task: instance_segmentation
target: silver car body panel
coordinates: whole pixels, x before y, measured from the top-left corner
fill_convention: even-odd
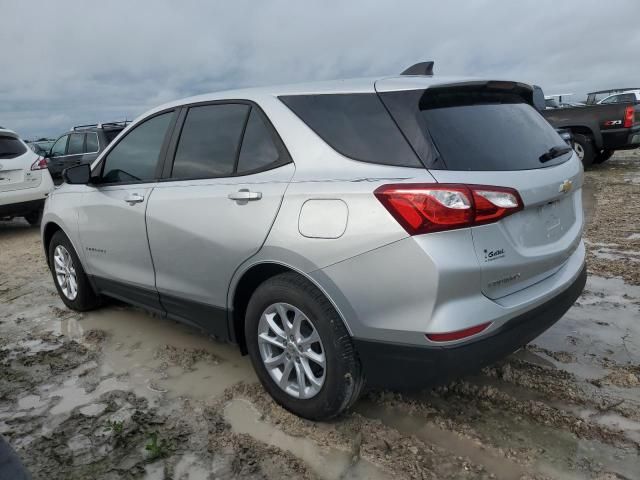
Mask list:
[[[487,334],[514,317],[533,308],[563,291],[581,271],[586,256],[581,238],[583,220],[580,197],[583,173],[576,157],[558,166],[518,172],[464,172],[378,165],[352,160],[336,152],[277,98],[281,95],[404,90],[471,81],[467,78],[406,77],[383,79],[363,79],[233,91],[199,96],[165,104],[140,116],[111,143],[95,162],[94,166],[140,121],[157,112],[182,105],[216,100],[239,99],[256,102],[276,128],[294,163],[250,176],[223,179],[168,181],[122,188],[62,185],[48,202],[42,226],[54,221],[68,234],[88,272],[156,289],[161,293],[231,311],[237,285],[245,273],[258,264],[274,263],[288,267],[312,281],[333,302],[353,337],[417,345],[429,345],[424,333],[454,331],[488,321],[492,323]],[[515,187],[524,201],[525,209],[494,224],[411,237],[372,194],[376,188],[386,183],[466,183]],[[262,192],[261,200],[241,205],[229,199],[228,194],[243,189]],[[505,250],[501,259],[483,264],[483,250],[494,247]],[[134,190],[145,197],[144,203],[129,207],[123,197]],[[561,192],[558,187],[566,180],[572,181],[572,192]],[[108,251],[106,255],[84,252],[88,247]],[[554,203],[561,205],[541,214],[537,210]],[[520,276],[500,283],[515,270]],[[559,217],[561,228],[556,227],[552,216]],[[311,219],[305,204],[314,207]],[[315,208],[325,201],[331,208]]]

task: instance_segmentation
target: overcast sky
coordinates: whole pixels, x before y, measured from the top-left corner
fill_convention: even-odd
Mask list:
[[[589,90],[640,84],[640,0],[583,1],[495,1],[380,1],[376,0],[340,1],[172,1],[150,0],[64,1],[0,0],[2,67],[0,74],[0,125],[14,129],[24,137],[57,136],[73,125],[131,118],[165,101],[200,93],[236,87],[360,76],[393,74],[418,61],[434,59],[436,75],[465,75],[514,79],[542,85],[546,93],[574,92],[582,95]]]

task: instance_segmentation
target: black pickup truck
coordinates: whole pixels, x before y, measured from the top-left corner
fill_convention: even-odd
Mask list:
[[[640,148],[640,103],[626,103],[599,105],[592,105],[541,109],[541,114],[557,129],[569,129],[573,135],[576,152],[586,167],[594,163],[602,163],[611,157],[616,150]]]

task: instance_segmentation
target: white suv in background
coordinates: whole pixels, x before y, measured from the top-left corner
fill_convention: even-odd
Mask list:
[[[23,217],[32,225],[38,225],[41,218],[45,199],[55,186],[48,171],[46,159],[32,151],[19,137],[15,132],[0,127],[0,219]]]
[[[621,103],[636,102],[640,102],[640,90],[629,90],[616,94],[610,95],[599,101],[598,104],[612,104]]]

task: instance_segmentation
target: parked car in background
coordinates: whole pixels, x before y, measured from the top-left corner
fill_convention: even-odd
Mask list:
[[[606,97],[599,101],[598,100],[598,104],[602,105],[618,103],[629,103],[640,102],[640,90],[629,90],[631,91],[626,91],[612,95]]]
[[[640,87],[630,87],[628,88],[618,88],[596,91],[591,92],[587,93],[586,105],[593,105],[600,104],[604,99],[620,94],[624,94],[630,92],[635,92],[640,91]]]
[[[45,157],[50,150],[54,143],[52,139],[51,141],[38,141],[28,142],[28,146],[37,154]]]
[[[47,169],[46,159],[33,151],[19,137],[15,132],[7,129],[0,128],[0,218],[24,217],[32,225],[39,225],[45,200],[54,187],[51,177]]]
[[[47,155],[49,171],[54,179],[60,178],[64,169],[75,165],[92,163],[107,146],[125,127],[130,122],[124,121],[77,126],[57,139],[51,147]]]
[[[434,77],[424,63],[399,76],[220,92],[169,103],[143,114],[91,165],[74,166],[64,173],[65,183],[47,200],[42,229],[43,243],[58,294],[69,309],[86,310],[99,306],[101,295],[118,298],[195,326],[248,352],[263,386],[282,406],[308,419],[332,418],[355,402],[364,386],[397,388],[429,386],[478,369],[518,349],[555,323],[580,295],[586,280],[582,203],[583,170],[576,154],[532,106],[533,87],[516,82]]]
[[[616,150],[634,149],[640,147],[640,103],[636,102],[626,103],[593,104],[584,106],[556,108],[545,108],[541,110],[542,115],[556,128],[568,130],[572,133],[576,152],[586,168],[594,163],[602,163],[611,157]]]

